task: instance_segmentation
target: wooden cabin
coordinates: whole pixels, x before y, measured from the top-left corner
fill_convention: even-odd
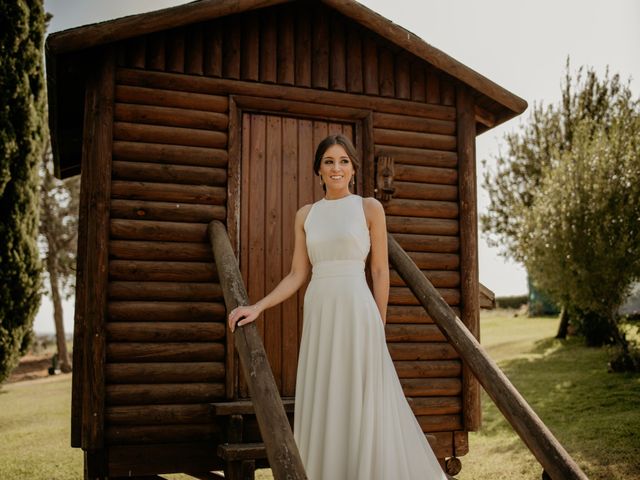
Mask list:
[[[525,111],[526,102],[407,31],[352,0],[205,0],[56,33],[46,41],[51,131],[58,176],[82,175],[75,324],[72,417],[72,446],[85,450],[85,478],[113,478],[184,472],[200,475],[225,467],[216,446],[228,441],[233,423],[235,441],[260,442],[260,432],[250,408],[233,409],[249,396],[239,368],[206,226],[215,218],[225,223],[251,302],[271,291],[289,270],[293,246],[293,220],[297,208],[320,199],[323,193],[312,169],[314,148],[325,135],[341,131],[353,140],[362,162],[354,193],[380,198],[386,210],[389,231],[477,338],[479,334],[479,307],[492,304],[492,293],[478,283],[475,136]],[[392,270],[386,339],[406,395],[438,458],[445,462],[468,453],[468,433],[480,427],[480,388],[472,374],[396,272]],[[302,326],[303,289],[257,322],[278,388],[292,420],[297,356]],[[256,455],[254,466],[266,466],[266,460]],[[455,462],[447,464],[450,473],[456,473]]]

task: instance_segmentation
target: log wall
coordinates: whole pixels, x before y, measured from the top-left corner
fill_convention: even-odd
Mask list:
[[[375,156],[391,156],[395,163],[395,195],[385,206],[388,229],[458,314],[462,311],[461,256],[456,85],[448,76],[323,6],[311,12],[293,4],[136,38],[118,45],[115,92],[109,250],[108,319],[106,326],[106,443],[113,446],[173,442],[208,442],[222,434],[205,404],[230,395],[234,381],[228,377],[230,356],[224,327],[225,311],[205,227],[213,218],[229,222],[229,195],[228,175],[238,171],[238,159],[229,156],[229,139],[239,132],[230,130],[230,95],[246,95],[277,100],[264,109],[288,115],[286,101],[306,102],[305,116],[323,116],[335,106],[372,111],[371,131],[362,133],[371,137]],[[436,454],[440,457],[466,454],[465,409],[475,404],[464,399],[462,364],[456,353],[393,269],[386,331],[389,348],[405,392],[423,430],[437,436]],[[373,196],[373,177],[364,179],[362,195]]]
[[[108,320],[106,326],[106,421],[105,442],[109,445],[194,442],[221,438],[220,426],[211,415],[208,403],[225,398],[225,309],[221,290],[206,231],[211,219],[226,219],[228,97],[215,95],[195,95],[117,84],[115,90],[109,243]]]

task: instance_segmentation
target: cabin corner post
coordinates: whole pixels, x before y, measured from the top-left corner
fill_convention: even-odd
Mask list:
[[[461,320],[479,341],[479,284],[477,207],[475,138],[476,134],[474,100],[470,89],[458,83],[456,91],[456,120],[458,168],[460,242]],[[463,361],[463,410],[464,426],[467,431],[474,431],[479,429],[481,422],[480,385],[467,364]]]
[[[82,447],[87,453],[84,460],[92,465],[85,465],[85,473],[89,472],[93,478],[107,476],[104,458],[105,385],[106,331],[105,326],[107,314],[109,217],[110,207],[111,173],[115,72],[113,47],[107,47],[96,54],[96,69],[87,77],[84,131],[83,138],[83,178],[87,201],[84,273],[82,290],[85,304],[84,310],[83,367],[84,377],[82,411]]]

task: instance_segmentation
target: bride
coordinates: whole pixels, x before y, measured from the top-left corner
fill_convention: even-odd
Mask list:
[[[314,158],[313,169],[323,187],[325,196],[317,202],[300,207],[295,218],[295,244],[290,273],[267,295],[253,305],[236,307],[228,316],[230,330],[254,321],[263,311],[284,301],[296,292],[313,273],[304,297],[303,326],[296,381],[294,436],[309,480],[443,480],[447,478],[428,443],[405,397],[386,344],[384,328],[389,292],[389,275],[385,213],[382,205],[376,198],[364,198],[351,192],[359,165],[355,149],[347,137],[339,134],[328,136],[318,146]],[[365,262],[369,253],[373,293],[366,282]]]

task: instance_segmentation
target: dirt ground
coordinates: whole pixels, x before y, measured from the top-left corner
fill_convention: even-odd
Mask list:
[[[52,358],[53,354],[49,353],[45,354],[37,355],[30,354],[21,358],[19,365],[15,368],[7,379],[5,383],[14,383],[22,381],[49,377],[48,369],[52,364]]]

